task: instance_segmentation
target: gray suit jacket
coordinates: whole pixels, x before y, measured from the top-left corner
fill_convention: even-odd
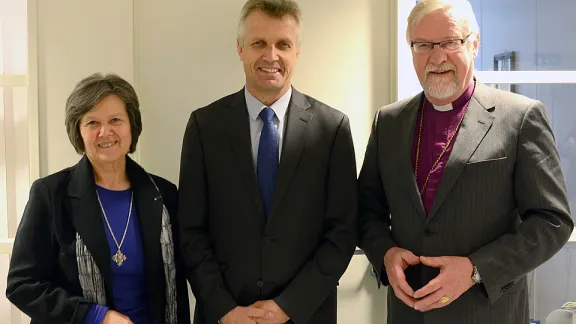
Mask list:
[[[247,306],[259,300],[274,299],[295,324],[336,324],[336,289],[338,281],[348,266],[356,246],[357,218],[357,196],[355,156],[348,118],[342,113],[294,89],[287,112],[284,142],[270,214],[265,218],[252,156],[248,114],[243,90],[195,111],[190,116],[183,143],[180,178],[179,222],[181,235],[182,255],[187,267],[187,275],[193,292],[197,299],[194,324],[214,324],[235,306]]]
[[[494,89],[477,82],[476,88],[456,139],[429,214],[426,215],[417,189],[411,162],[414,131],[423,94],[381,108],[376,116],[359,179],[360,229],[359,245],[366,253],[378,276],[378,284],[387,284],[387,277],[382,271],[384,254],[393,246],[408,249],[418,256],[468,256],[477,267],[484,283],[475,286],[449,305],[443,308],[424,313],[417,312],[397,299],[390,287],[388,297],[388,323],[466,324],[473,323],[523,324],[529,322],[528,295],[525,275],[553,256],[567,241],[573,229],[564,182],[554,138],[541,103],[523,96]],[[406,269],[408,283],[416,290],[425,285],[439,273],[438,269],[419,265]]]

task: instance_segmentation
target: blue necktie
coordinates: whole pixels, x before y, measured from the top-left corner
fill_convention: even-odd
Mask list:
[[[263,126],[260,137],[259,144],[257,162],[257,174],[260,191],[264,207],[264,211],[267,218],[270,206],[274,192],[275,185],[278,166],[279,154],[279,144],[277,131],[273,122],[275,114],[271,108],[265,107],[260,113],[259,115],[263,122]]]

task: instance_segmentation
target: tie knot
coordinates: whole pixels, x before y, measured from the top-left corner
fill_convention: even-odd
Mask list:
[[[261,118],[264,122],[272,122],[275,115],[274,111],[269,107],[265,107],[259,114]]]

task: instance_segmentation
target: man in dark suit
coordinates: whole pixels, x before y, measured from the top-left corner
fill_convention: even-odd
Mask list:
[[[246,74],[245,88],[192,113],[185,132],[181,159],[179,219],[182,237],[182,249],[192,290],[197,299],[194,322],[199,323],[336,323],[337,300],[336,288],[352,257],[356,244],[357,209],[355,158],[348,117],[342,113],[294,89],[290,81],[300,50],[301,37],[300,12],[297,4],[290,0],[250,0],[244,6],[239,26],[237,49]]]
[[[553,256],[567,241],[573,228],[559,157],[543,104],[520,95],[487,87],[472,77],[479,43],[479,29],[470,4],[465,1],[420,0],[408,18],[407,42],[411,45],[415,70],[424,89],[423,93],[383,108],[377,113],[359,179],[360,229],[360,246],[366,253],[375,270],[379,286],[388,284],[388,324],[456,324],[479,323],[520,324],[529,322],[528,293],[525,275]]]

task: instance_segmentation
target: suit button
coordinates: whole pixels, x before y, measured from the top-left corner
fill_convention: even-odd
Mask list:
[[[429,237],[433,235],[434,233],[428,230],[425,230],[424,235],[425,237]]]
[[[263,288],[264,284],[265,283],[261,280],[259,280],[256,282],[256,286],[260,288]]]
[[[272,238],[267,236],[266,236],[263,238],[264,244],[270,244],[272,242]]]

